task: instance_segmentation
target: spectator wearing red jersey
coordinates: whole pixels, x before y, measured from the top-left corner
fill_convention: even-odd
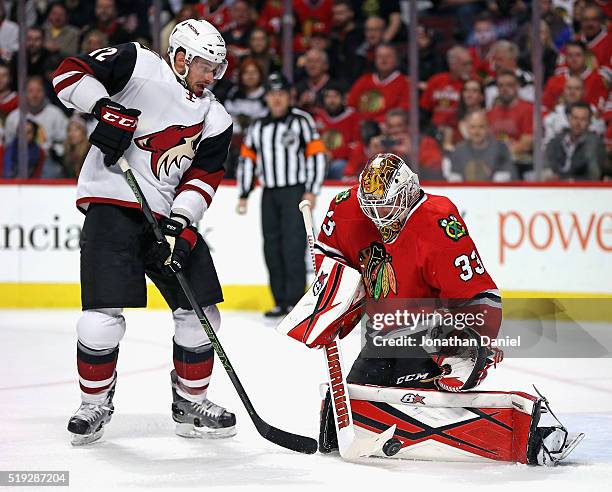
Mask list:
[[[468,51],[460,46],[455,46],[447,52],[449,71],[440,73],[430,78],[427,82],[427,86],[420,99],[420,106],[426,116],[425,123],[430,123],[440,132],[444,132],[445,127],[453,127],[457,126],[456,111],[459,103],[464,82],[469,79],[472,68],[472,60]]]
[[[308,39],[312,34],[313,24],[322,24],[326,33],[331,33],[332,10],[333,0],[293,0],[293,9],[301,29],[301,34]]]
[[[407,78],[397,70],[398,63],[396,50],[393,46],[384,44],[377,47],[375,58],[375,72],[366,74],[359,78],[352,87],[348,95],[348,105],[354,107],[358,112],[362,120],[372,119],[381,122],[385,120],[385,115],[389,110],[397,108],[409,110],[410,84]]]
[[[497,79],[497,75],[503,72],[511,72],[515,74],[519,87],[519,97],[526,101],[533,102],[534,96],[533,73],[518,68],[519,49],[516,44],[506,40],[502,40],[495,43],[491,49],[491,67],[495,75],[487,81],[485,91],[485,102],[487,108],[491,108],[495,102],[498,95]]]
[[[205,2],[196,3],[195,7],[200,19],[205,20],[211,23],[220,31],[224,31],[229,27],[232,20],[230,8],[229,6],[231,2],[228,2],[224,0],[208,0]]]
[[[12,90],[11,85],[12,87],[11,75],[9,66],[0,60],[0,125],[3,125],[5,120],[9,113],[16,109],[18,105],[18,96],[17,92]]]
[[[556,74],[548,80],[543,91],[542,103],[548,110],[552,110],[558,102],[568,77],[573,76],[580,77],[584,82],[584,100],[598,108],[602,108],[605,103],[609,91],[605,79],[599,69],[587,67],[587,53],[585,45],[581,42],[577,41],[571,41],[567,43],[565,53],[565,61],[567,66],[559,68]]]
[[[569,126],[568,113],[571,105],[584,100],[584,83],[581,77],[573,76],[569,76],[566,81],[562,95],[556,107],[543,118],[544,128],[544,136],[543,143],[546,144],[552,140],[556,135]],[[602,136],[606,130],[606,125],[603,119],[597,117],[598,113],[596,107],[591,104],[591,111],[592,115],[589,130]]]
[[[371,72],[374,68],[374,63],[376,48],[385,42],[383,38],[386,26],[385,20],[379,17],[369,17],[364,24],[364,41],[357,49],[355,53],[357,58],[356,74],[361,75],[365,72]]]
[[[228,56],[235,60],[235,61],[249,54],[249,38],[254,25],[254,19],[255,15],[249,3],[245,0],[236,0],[232,5],[230,9],[231,19],[230,23],[222,33],[225,40],[228,52]]]
[[[328,159],[329,165],[327,179],[341,179],[348,162],[352,148],[359,139],[359,120],[357,114],[353,108],[348,108],[343,104],[344,90],[339,84],[332,82],[323,90],[323,108],[316,110],[315,119],[322,140],[328,152]]]
[[[322,107],[323,103],[323,92],[330,81],[329,70],[329,61],[326,52],[318,49],[309,49],[304,56],[304,68],[306,73],[306,77],[296,83],[295,87],[297,95],[297,105],[303,109],[312,113],[314,109]]]
[[[533,105],[519,98],[519,82],[515,73],[511,71],[499,73],[497,80],[498,96],[496,105],[486,113],[492,132],[497,139],[505,143],[508,147],[515,163],[528,163],[532,161],[531,153],[533,149]]]
[[[611,67],[612,51],[612,35],[608,30],[606,25],[608,20],[599,6],[595,4],[589,4],[584,9],[580,21],[580,30],[577,34],[578,39],[583,42],[590,51],[595,57],[600,67]]]
[[[392,109],[386,113],[383,130],[383,134],[372,138],[369,147],[370,157],[375,154],[389,152],[399,155],[405,160],[414,161],[412,144],[409,132],[409,116],[407,112],[401,109]],[[419,176],[423,179],[442,179],[442,152],[436,140],[429,136],[419,136],[418,162]]]

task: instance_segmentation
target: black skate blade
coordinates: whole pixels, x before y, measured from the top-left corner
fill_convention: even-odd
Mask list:
[[[316,453],[318,446],[316,439],[287,432],[260,421],[261,422],[255,422],[257,430],[266,439],[280,446],[290,450],[305,454],[312,454]]]

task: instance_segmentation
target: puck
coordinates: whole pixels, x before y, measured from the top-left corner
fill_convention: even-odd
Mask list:
[[[399,452],[401,448],[401,441],[396,438],[391,438],[383,444],[382,450],[385,455],[390,457],[393,456]]]

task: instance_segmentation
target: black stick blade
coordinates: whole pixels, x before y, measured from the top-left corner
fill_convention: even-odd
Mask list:
[[[280,446],[300,453],[308,454],[312,454],[316,453],[318,444],[315,439],[287,432],[270,425],[261,420],[261,421],[256,422],[256,427],[259,433],[266,439]]]

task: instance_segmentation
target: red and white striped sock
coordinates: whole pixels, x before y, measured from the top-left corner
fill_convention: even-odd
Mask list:
[[[118,357],[119,347],[99,350],[87,347],[80,342],[77,342],[77,364],[82,401],[90,403],[101,403],[106,399],[108,392],[112,385],[116,377],[116,366]]]
[[[201,402],[205,399],[212,372],[214,359],[214,351],[212,345],[208,344],[198,347],[184,347],[179,345],[173,340],[173,359],[174,365],[178,379],[177,392],[180,396],[190,401],[197,402]]]

